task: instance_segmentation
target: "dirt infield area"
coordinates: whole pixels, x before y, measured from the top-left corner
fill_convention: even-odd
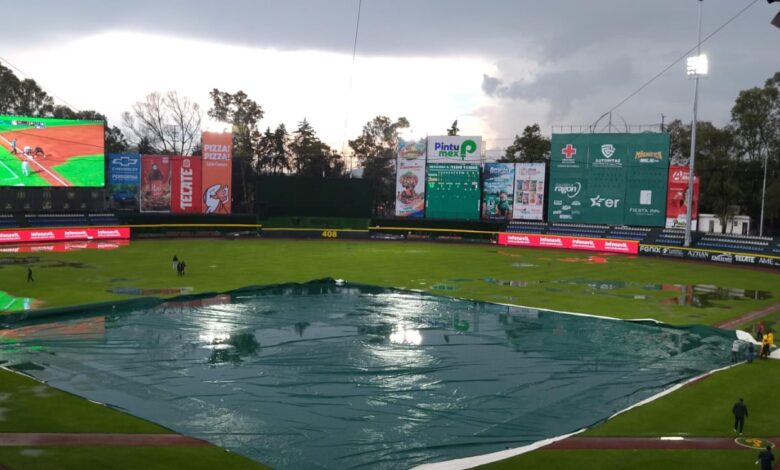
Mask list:
[[[73,157],[101,154],[104,152],[104,142],[103,125],[88,125],[56,126],[41,128],[32,128],[16,131],[8,131],[0,133],[0,145],[11,151],[11,141],[16,138],[16,155],[20,160],[26,159],[33,170],[40,170],[40,175],[53,186],[73,186],[72,182],[56,171],[53,167],[63,164]],[[33,155],[29,157],[23,156],[23,151],[26,147],[32,149]],[[37,146],[44,150],[43,155],[34,155]]]

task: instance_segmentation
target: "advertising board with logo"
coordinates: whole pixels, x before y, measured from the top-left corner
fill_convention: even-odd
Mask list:
[[[543,163],[517,163],[515,169],[515,185],[513,211],[513,219],[528,220],[543,220],[543,210],[546,197],[545,190],[545,171],[546,165]]]
[[[230,214],[232,210],[232,154],[233,144],[232,133],[224,133],[202,132],[202,188],[200,198],[202,205],[202,212],[209,214]]]
[[[85,227],[83,228],[47,229],[30,229],[4,230],[0,231],[0,244],[24,243],[29,242],[48,242],[78,240],[130,239],[130,229],[127,227]]]
[[[553,134],[551,148],[550,193],[548,197],[548,220],[552,222],[573,222],[617,225],[664,226],[665,216],[667,171],[669,162],[669,134],[648,133],[644,134]],[[567,204],[563,194],[570,200],[577,198],[577,205]]]
[[[482,218],[486,220],[511,220],[513,212],[513,191],[515,180],[515,163],[487,163],[484,165],[483,178],[483,187]],[[526,204],[528,201],[528,195],[526,194]],[[534,189],[534,199],[536,196]]]
[[[171,194],[171,157],[162,155],[141,155],[141,162],[140,212],[170,212]]]
[[[669,176],[665,226],[668,228],[685,228],[687,219],[687,199],[689,172],[687,166],[669,166]],[[698,214],[699,186],[699,178],[697,175],[694,180],[694,187],[692,213],[693,222],[692,227],[695,231]]]
[[[482,159],[482,140],[481,136],[429,136],[427,139],[427,163],[480,164]]]
[[[425,212],[425,176],[426,144],[425,140],[411,141],[400,140],[399,145],[397,159],[395,215],[399,217],[423,217]]]
[[[498,233],[498,245],[536,247],[568,249],[614,253],[634,254],[638,253],[639,245],[637,241],[627,240],[616,240],[582,237],[575,237],[547,235],[504,233]]]
[[[728,252],[712,250],[696,249],[692,249],[680,247],[668,247],[656,245],[643,245],[640,246],[639,253],[643,255],[659,256],[670,258],[697,260],[723,264],[752,265],[773,268],[780,268],[780,257],[775,256]]]
[[[138,209],[138,195],[140,179],[140,155],[137,153],[113,153],[109,155],[109,183],[111,196],[114,206],[118,208],[134,209]]]
[[[201,213],[201,158],[190,156],[174,156],[172,159],[171,169],[172,175],[172,184],[171,213]]]

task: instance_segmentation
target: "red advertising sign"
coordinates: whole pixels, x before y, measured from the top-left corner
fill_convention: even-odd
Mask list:
[[[202,132],[202,186],[201,197],[203,213],[212,213],[231,214],[232,186],[232,133],[220,133]]]
[[[568,249],[631,254],[638,254],[638,242],[629,240],[616,240],[595,238],[548,235],[524,234],[499,233],[497,242],[501,245]]]
[[[4,230],[0,231],[0,244],[34,242],[47,242],[77,240],[96,240],[119,239],[130,239],[130,228],[126,227],[89,227],[87,228],[42,229],[32,229]]]
[[[666,228],[686,226],[687,208],[687,199],[689,172],[687,166],[670,166],[669,171],[666,217]],[[692,218],[695,222],[698,217],[699,183],[699,176],[694,177],[694,187],[692,213]]]
[[[140,210],[143,212],[170,212],[171,206],[171,157],[159,155],[141,155],[141,162]]]
[[[185,156],[173,156],[171,163],[171,213],[201,213],[201,161],[200,157]]]

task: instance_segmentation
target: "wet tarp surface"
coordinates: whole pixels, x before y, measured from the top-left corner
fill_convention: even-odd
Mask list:
[[[580,429],[682,380],[727,364],[733,333],[706,327],[678,328],[592,318],[361,286],[319,282],[237,291],[227,296],[166,303],[154,307],[16,325],[0,331],[0,358],[61,389],[120,408],[183,433],[205,439],[279,469],[409,468],[415,465],[497,451]]]

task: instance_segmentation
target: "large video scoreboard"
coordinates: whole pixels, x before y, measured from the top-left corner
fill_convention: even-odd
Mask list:
[[[427,168],[426,191],[426,217],[436,219],[479,220],[480,216],[481,193],[480,182],[480,165],[460,164],[429,164]]]

